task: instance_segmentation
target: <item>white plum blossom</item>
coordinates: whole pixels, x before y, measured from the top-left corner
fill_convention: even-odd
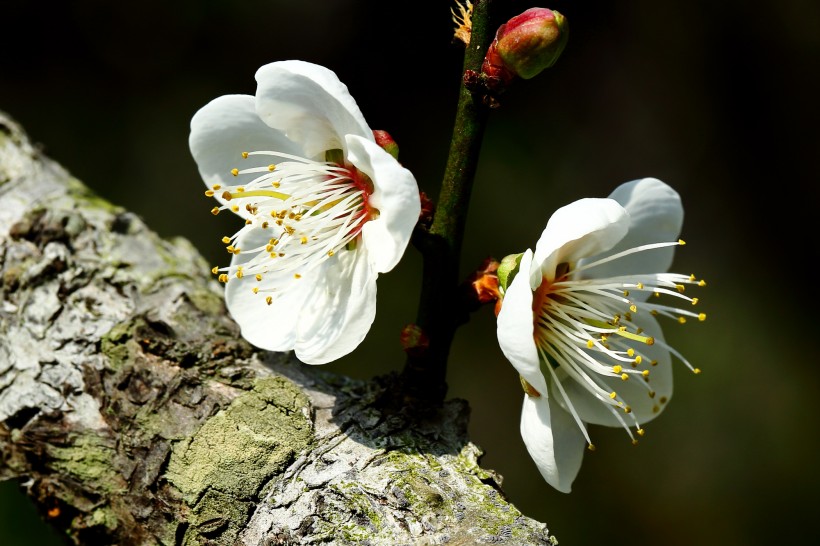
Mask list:
[[[301,361],[311,364],[324,364],[348,354],[362,342],[374,321],[376,309],[376,281],[379,273],[390,271],[403,255],[420,212],[419,190],[413,175],[379,145],[346,86],[327,68],[300,61],[280,61],[263,66],[256,72],[257,95],[228,95],[219,97],[200,109],[191,120],[190,149],[207,188],[206,194],[220,202],[211,213],[227,209],[244,219],[244,224],[235,234],[222,238],[231,256],[231,265],[212,269],[225,285],[226,304],[246,340],[258,347],[273,351],[293,351]]]
[[[523,252],[511,282],[506,283],[497,323],[498,339],[503,353],[518,371],[525,391],[520,428],[525,445],[545,480],[559,491],[569,492],[581,465],[585,446],[594,450],[586,424],[624,427],[635,444],[644,433],[642,425],[658,415],[672,395],[672,355],[695,373],[700,373],[677,351],[666,344],[656,316],[663,316],[684,324],[688,318],[705,321],[706,315],[691,308],[699,301],[685,292],[686,285],[706,285],[692,275],[668,273],[676,246],[685,244],[678,239],[684,216],[679,194],[660,180],[647,178],[622,184],[606,199],[581,199],[554,212],[534,249]]]

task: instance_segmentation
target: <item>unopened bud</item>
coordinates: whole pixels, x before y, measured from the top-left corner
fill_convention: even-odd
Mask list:
[[[373,133],[376,143],[396,159],[398,159],[399,149],[398,145],[388,132],[381,130],[373,130]]]
[[[555,63],[566,45],[568,37],[568,24],[564,16],[556,11],[543,8],[531,8],[500,26],[486,56],[482,71],[486,76],[497,79],[504,86],[516,76],[525,79],[530,79]]]
[[[404,351],[410,356],[419,357],[425,353],[429,347],[430,342],[428,337],[418,325],[412,324],[407,324],[402,330],[400,334],[400,342]]]

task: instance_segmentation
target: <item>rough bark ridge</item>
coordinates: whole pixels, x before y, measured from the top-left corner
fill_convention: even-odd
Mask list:
[[[77,544],[390,544],[555,543],[545,525],[524,516],[503,498],[498,477],[478,466],[481,451],[466,438],[468,405],[455,399],[423,418],[383,409],[386,378],[361,383],[297,363],[288,355],[259,352],[244,342],[223,307],[221,289],[208,275],[208,267],[187,240],[161,240],[134,215],[99,199],[61,167],[39,153],[16,124],[0,112],[0,454],[0,480],[17,479],[48,520]]]

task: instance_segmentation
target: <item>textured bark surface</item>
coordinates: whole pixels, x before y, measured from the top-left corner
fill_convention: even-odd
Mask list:
[[[186,240],[160,240],[138,217],[97,197],[61,167],[39,153],[15,122],[0,114],[0,480],[17,479],[47,519],[77,544],[391,544],[555,544],[545,525],[524,516],[503,498],[498,477],[477,465],[481,452],[466,436],[469,407],[456,399],[423,416],[388,408],[390,377],[359,382],[298,363],[288,355],[259,352],[244,342],[224,309],[220,286],[209,277],[209,267]]]

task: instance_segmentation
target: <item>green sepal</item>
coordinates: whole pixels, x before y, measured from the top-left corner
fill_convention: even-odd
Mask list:
[[[513,280],[519,269],[521,259],[524,253],[519,253],[506,256],[501,261],[497,271],[499,285],[499,289],[502,295],[505,293],[508,286]]]

